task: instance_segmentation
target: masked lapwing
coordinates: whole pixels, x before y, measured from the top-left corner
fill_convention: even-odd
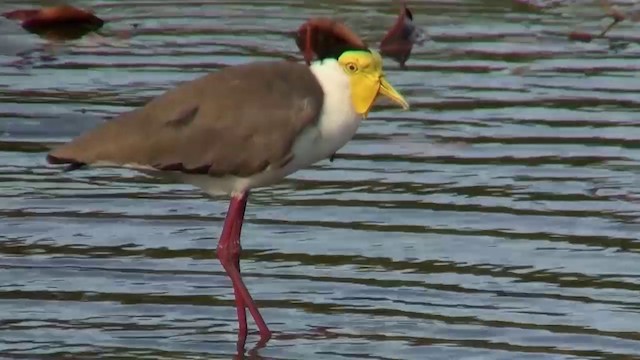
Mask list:
[[[217,248],[217,256],[233,285],[239,325],[237,346],[244,348],[247,332],[245,307],[249,310],[259,330],[262,344],[271,337],[271,333],[241,278],[239,263],[241,249],[240,236],[247,200],[251,189],[272,185],[298,170],[330,157],[351,139],[379,96],[386,97],[406,110],[409,106],[406,100],[386,79],[382,66],[382,58],[377,52],[366,47],[344,44],[325,51],[309,65],[287,61],[265,61],[227,67],[182,84],[152,99],[144,106],[122,114],[110,120],[49,152],[47,159],[50,164],[67,164],[66,170],[76,170],[86,166],[131,168],[153,176],[166,177],[174,181],[191,184],[212,195],[229,195],[230,203]]]

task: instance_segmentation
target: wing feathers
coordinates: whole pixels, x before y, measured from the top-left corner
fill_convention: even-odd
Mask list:
[[[118,165],[133,164],[164,170],[206,174],[214,176],[228,175],[247,176],[260,172],[269,166],[284,166],[291,158],[291,148],[297,135],[319,120],[323,103],[323,91],[316,78],[306,65],[289,62],[262,62],[230,67],[182,84],[153,99],[143,107],[123,114],[107,122],[50,152],[47,158],[50,163],[92,164],[109,163]]]

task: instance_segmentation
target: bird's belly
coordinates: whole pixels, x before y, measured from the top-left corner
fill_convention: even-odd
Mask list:
[[[354,116],[350,116],[338,125],[340,126],[327,127],[319,126],[306,129],[299,137],[294,144],[292,149],[293,157],[291,161],[285,166],[279,169],[269,169],[263,172],[246,179],[249,188],[254,188],[268,186],[277,183],[285,177],[301,169],[306,168],[317,162],[330,157],[339,149],[345,145],[355,134],[358,128],[359,123],[359,119]]]
[[[328,126],[321,124],[316,127],[309,128],[302,133],[296,142],[293,147],[293,160],[286,168],[294,171],[308,166],[314,163],[329,157],[346,144],[355,134],[359,125],[359,119],[354,118],[348,118],[341,122]]]

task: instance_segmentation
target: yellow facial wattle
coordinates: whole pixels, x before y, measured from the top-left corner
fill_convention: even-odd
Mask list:
[[[399,105],[405,110],[409,109],[409,105],[405,98],[398,92],[393,87],[385,78],[382,68],[382,59],[378,53],[374,51],[364,51],[354,50],[343,53],[338,59],[339,63],[350,77],[352,101],[355,111],[359,114],[366,116],[378,96],[383,95]]]

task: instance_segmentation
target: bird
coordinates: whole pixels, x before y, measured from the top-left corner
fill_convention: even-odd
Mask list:
[[[301,25],[293,35],[298,49],[303,55],[304,60],[308,65],[314,58],[314,54],[322,55],[324,50],[347,44],[357,47],[367,46],[366,42],[344,24],[331,18],[321,17],[316,17],[308,20]],[[394,24],[387,32],[379,43],[379,51],[381,55],[392,59],[400,65],[401,69],[406,70],[406,63],[410,56],[414,44],[423,44],[427,37],[425,31],[421,28],[416,26],[413,21],[414,15],[403,0],[402,0],[399,14]]]
[[[53,166],[64,166],[61,171],[73,171],[88,168],[115,167],[128,168],[152,176],[192,185],[209,195],[229,197],[229,205],[216,249],[216,255],[233,285],[238,324],[238,351],[243,350],[247,336],[247,308],[259,329],[260,343],[265,344],[273,336],[242,279],[240,269],[241,246],[240,235],[249,194],[253,189],[271,186],[293,173],[331,156],[354,136],[362,121],[367,118],[377,98],[384,96],[406,111],[410,106],[405,97],[392,86],[385,76],[381,54],[363,44],[342,43],[323,48],[315,60],[309,64],[288,60],[255,61],[223,68],[182,83],[151,99],[142,106],[125,112],[51,149],[46,155],[47,162]]]
[[[60,40],[74,40],[82,37],[88,33],[97,31],[105,24],[104,20],[100,18],[90,11],[74,7],[66,4],[36,9],[23,9],[10,11],[0,14],[8,19],[20,21],[22,27],[29,32],[33,33],[45,38]]]
[[[406,69],[406,63],[412,51],[414,44],[423,44],[426,38],[426,34],[422,28],[416,27],[413,21],[413,14],[404,1],[402,3],[399,14],[394,25],[388,31],[380,42],[379,47],[380,53],[384,56],[390,57],[398,63],[402,69]]]

